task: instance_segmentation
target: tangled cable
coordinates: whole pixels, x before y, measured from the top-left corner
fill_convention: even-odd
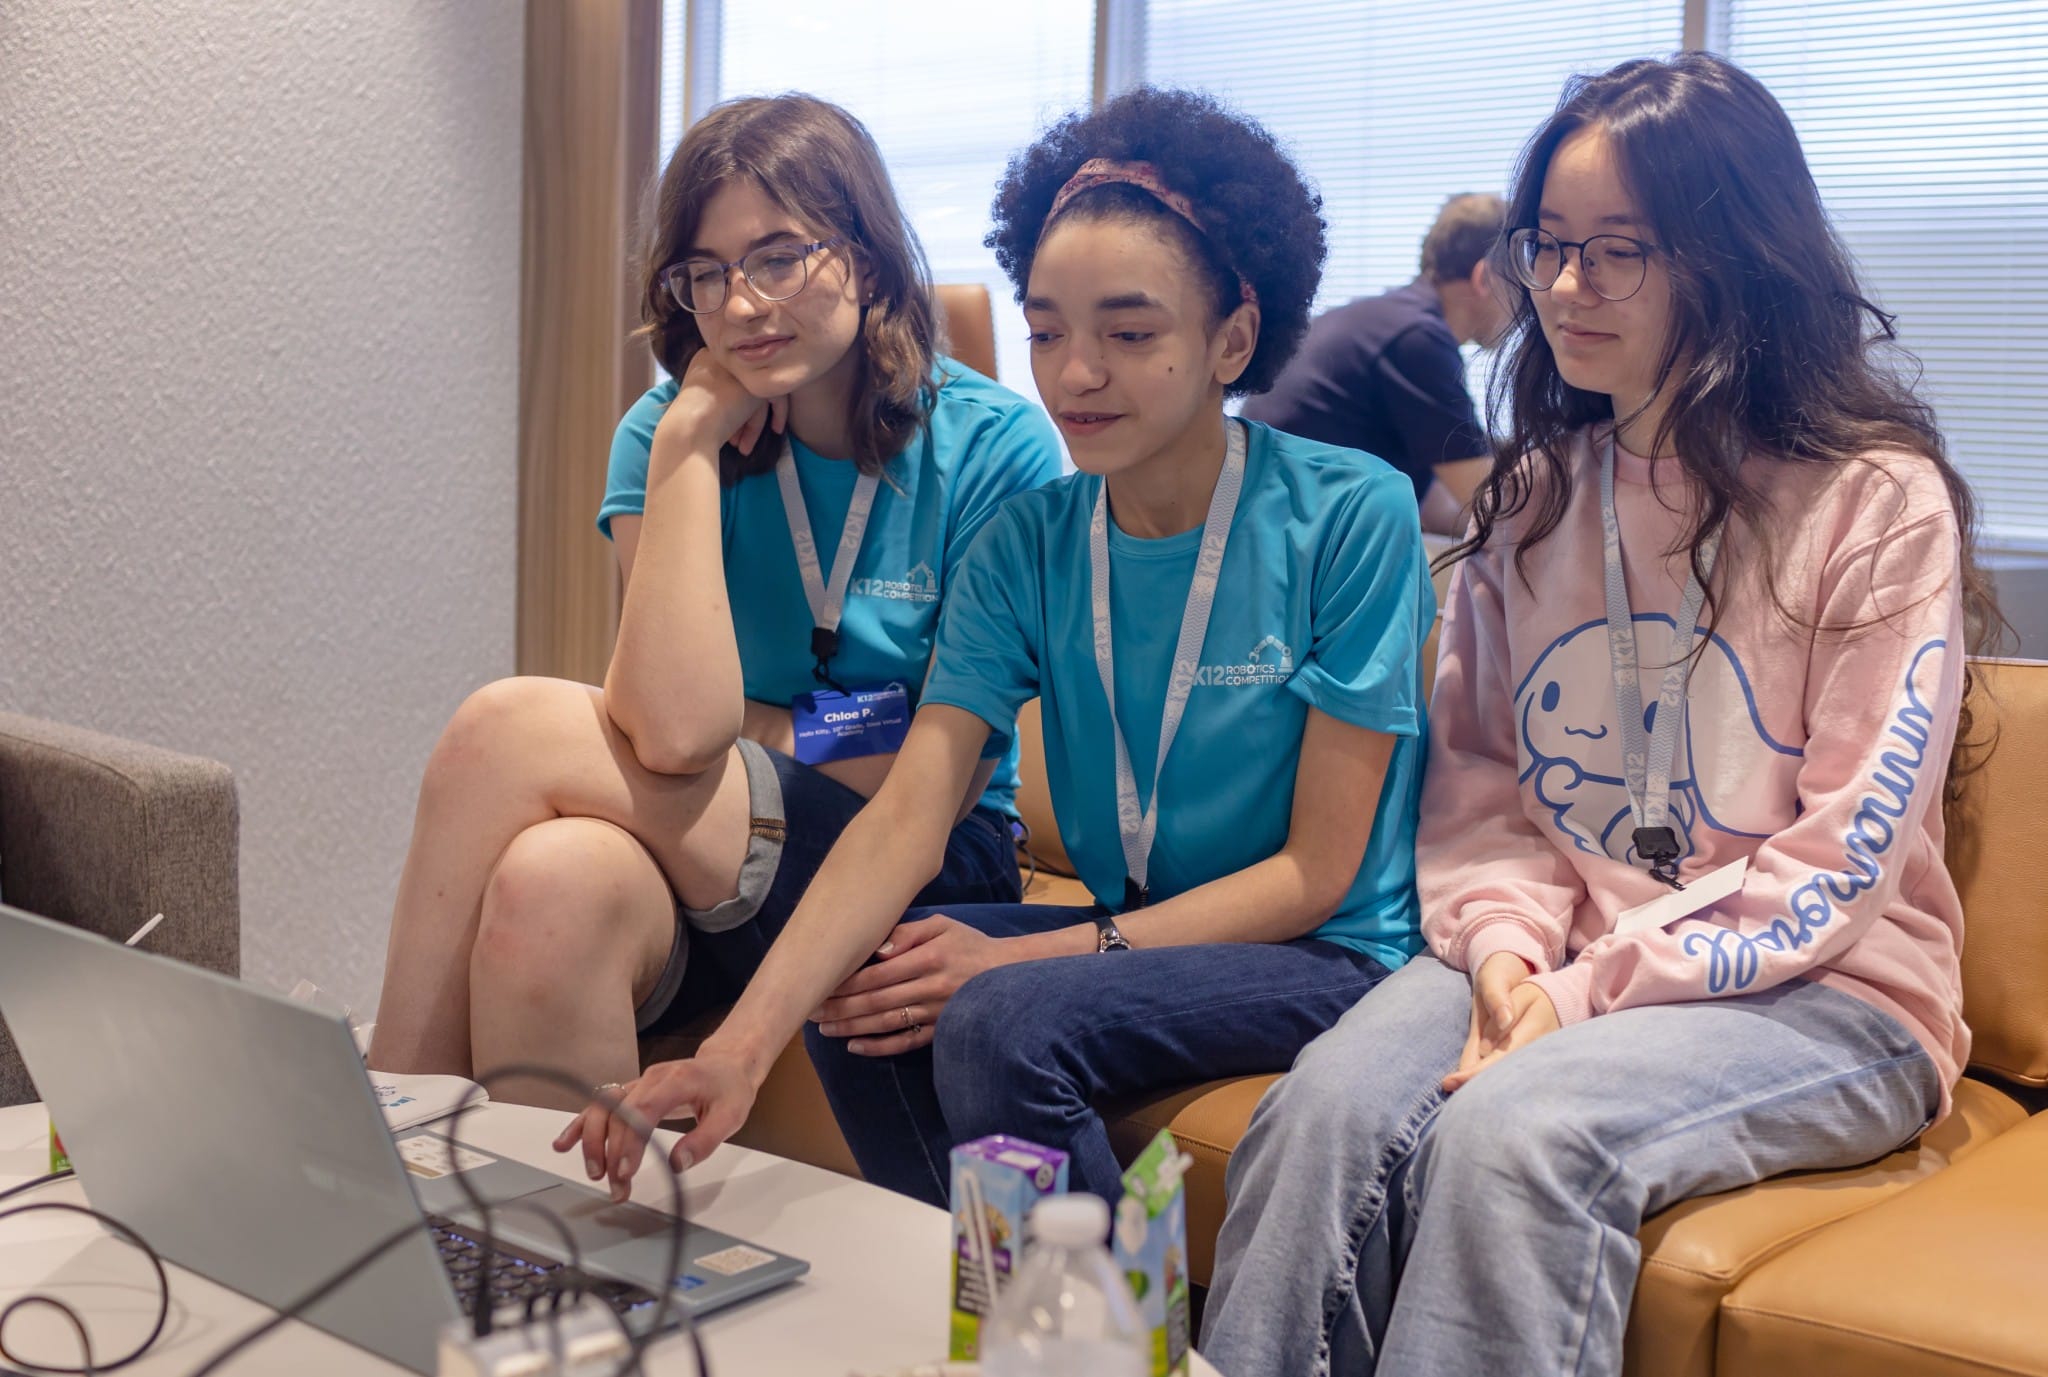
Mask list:
[[[96,1361],[86,1319],[66,1301],[37,1292],[17,1297],[0,1311],[0,1377],[99,1377],[133,1364],[151,1350],[167,1326],[171,1286],[162,1256],[139,1234],[123,1222],[88,1207],[67,1202],[39,1202],[0,1211],[0,1221],[31,1212],[63,1212],[87,1216],[135,1246],[148,1259],[157,1280],[157,1309],[150,1332],[128,1353],[104,1362]],[[551,1210],[522,1201],[492,1202],[481,1197],[457,1160],[454,1178],[480,1221],[481,1275],[487,1276],[499,1246],[492,1217],[497,1209],[525,1209],[538,1217],[561,1239],[566,1265],[549,1276],[546,1291],[527,1298],[522,1323],[534,1321],[545,1303],[551,1352],[559,1368],[563,1354],[559,1325],[563,1297],[579,1303],[598,1279],[584,1272],[580,1249],[565,1222]],[[674,1300],[675,1279],[680,1276],[688,1227],[681,1176],[662,1154],[669,1175],[672,1222],[663,1285],[655,1290],[656,1308],[645,1333],[635,1336],[615,1309],[604,1307],[626,1342],[626,1353],[613,1377],[643,1373],[645,1351],[664,1334],[673,1315],[689,1340],[700,1375],[708,1377],[709,1365],[692,1315]],[[388,1235],[329,1277],[203,1362],[190,1377],[207,1377],[268,1335],[337,1292],[392,1249],[433,1225],[423,1216]],[[55,1310],[77,1336],[82,1361],[73,1367],[24,1361],[7,1346],[7,1327],[18,1314],[35,1309]],[[505,1077],[530,1077],[587,1095],[585,1083],[554,1067],[514,1065],[498,1069],[462,1099],[447,1122],[446,1137],[455,1145],[463,1116],[485,1097],[485,1086]],[[652,1127],[607,1089],[595,1099],[652,1147]],[[490,1334],[495,1323],[489,1285],[478,1284],[470,1311],[471,1330],[480,1337]],[[1,1202],[75,1175],[66,1169],[0,1191]]]
[[[618,1313],[605,1307],[626,1340],[627,1352],[612,1377],[643,1373],[644,1352],[665,1332],[672,1310],[679,1313],[682,1330],[691,1344],[700,1377],[709,1377],[708,1362],[692,1316],[673,1302],[674,1279],[680,1275],[687,1230],[681,1174],[662,1156],[670,1178],[672,1219],[664,1285],[658,1290],[655,1314],[644,1335],[634,1336]],[[423,1218],[389,1235],[328,1279],[208,1359],[189,1377],[209,1377],[231,1359],[344,1286],[384,1254],[431,1225]],[[582,1271],[580,1251],[560,1217],[540,1206],[524,1206],[545,1221],[564,1239],[568,1265],[551,1277],[550,1346],[558,1367],[562,1353],[559,1332],[560,1297],[566,1293],[580,1302],[593,1279]],[[456,1144],[462,1117],[479,1102],[490,1084],[508,1077],[527,1077],[546,1081],[581,1095],[590,1095],[588,1084],[557,1068],[516,1063],[495,1070],[461,1100],[447,1122],[447,1139]],[[520,1203],[483,1200],[457,1161],[454,1178],[482,1222],[480,1273],[487,1274],[498,1247],[492,1222],[492,1211]],[[593,1096],[610,1113],[618,1116],[650,1147],[653,1141],[652,1127],[608,1090]],[[493,1320],[488,1286],[478,1285],[471,1314],[472,1330],[479,1338],[492,1332]],[[541,1297],[528,1300],[525,1321],[533,1319]],[[86,1369],[44,1370],[93,1377]]]
[[[33,1293],[16,1298],[0,1310],[0,1360],[15,1366],[0,1367],[0,1377],[94,1377],[126,1367],[143,1357],[160,1337],[167,1323],[170,1303],[169,1280],[162,1258],[150,1244],[127,1225],[88,1207],[65,1202],[39,1202],[0,1211],[0,1221],[33,1212],[61,1212],[82,1215],[95,1220],[138,1247],[154,1269],[158,1291],[157,1313],[150,1331],[130,1353],[103,1363],[94,1360],[90,1335],[83,1318],[70,1304],[54,1297]],[[21,1358],[8,1347],[5,1331],[16,1315],[29,1308],[53,1309],[66,1320],[79,1341],[82,1363],[78,1366],[38,1364]],[[54,1172],[0,1191],[0,1202],[75,1175],[69,1169]]]

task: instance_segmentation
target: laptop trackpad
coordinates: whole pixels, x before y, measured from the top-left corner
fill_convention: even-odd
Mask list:
[[[560,1257],[564,1251],[560,1236],[547,1220],[548,1214],[559,1220],[581,1251],[582,1261],[592,1271],[657,1286],[663,1278],[675,1217],[634,1203],[616,1204],[594,1189],[565,1182],[525,1196],[493,1212],[498,1231],[510,1241]]]

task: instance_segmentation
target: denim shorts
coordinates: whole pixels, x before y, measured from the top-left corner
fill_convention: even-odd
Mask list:
[[[752,976],[845,827],[867,802],[862,795],[787,755],[742,738],[737,744],[748,781],[751,813],[749,842],[734,896],[706,910],[687,909],[679,901],[671,955],[651,992],[634,1012],[640,1032],[676,1026],[736,998]],[[914,898],[913,906],[1018,902],[1022,893],[1010,818],[994,808],[978,805],[951,831],[941,873]]]

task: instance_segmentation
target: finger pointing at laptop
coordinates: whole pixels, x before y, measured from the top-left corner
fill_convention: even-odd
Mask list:
[[[600,1087],[596,1101],[568,1123],[552,1145],[557,1152],[567,1152],[581,1144],[585,1170],[591,1180],[609,1180],[612,1198],[621,1203],[628,1198],[647,1143],[631,1121],[652,1126],[672,1118],[695,1117],[696,1126],[680,1137],[668,1155],[672,1167],[679,1172],[706,1158],[746,1121],[755,1099],[754,1082],[739,1062],[712,1051],[707,1055],[653,1065],[631,1083]],[[614,1103],[626,1112],[612,1113]]]

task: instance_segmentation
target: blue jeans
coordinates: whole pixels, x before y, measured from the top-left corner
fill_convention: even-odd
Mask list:
[[[947,1204],[952,1146],[998,1131],[1070,1153],[1070,1188],[1118,1200],[1122,1175],[1097,1104],[1110,1099],[1216,1077],[1285,1070],[1300,1051],[1386,974],[1377,960],[1333,943],[1304,939],[1284,944],[1213,944],[1055,958],[1000,967],[969,979],[942,1009],[931,1045],[890,1057],[861,1057],[807,1024],[806,1041],[836,1118],[867,1181],[943,1206]],[[942,913],[994,937],[1035,933],[1092,921],[1089,908],[999,904],[912,909],[905,922]]]
[[[1934,1063],[1896,1020],[1855,998],[1802,980],[1749,996],[1621,1011],[1574,1024],[1513,1053],[1446,1099],[1437,1083],[1458,1061],[1469,1023],[1469,979],[1426,954],[1409,963],[1303,1053],[1294,1071],[1264,1097],[1234,1158],[1201,1351],[1231,1377],[1379,1374],[1617,1374],[1640,1256],[1637,1232],[1645,1217],[1692,1196],[1734,1189],[1790,1170],[1840,1168],[1881,1157],[1917,1135],[1938,1109],[1940,1088]]]

